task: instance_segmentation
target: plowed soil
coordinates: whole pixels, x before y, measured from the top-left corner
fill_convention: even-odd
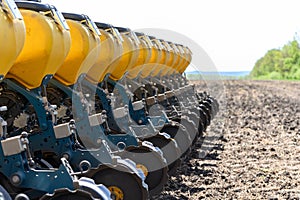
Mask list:
[[[183,163],[176,176],[170,178],[169,182],[164,191],[157,199],[256,199],[300,199],[300,82],[278,81],[225,81],[221,84],[224,86],[223,98],[220,99],[221,109],[203,136],[204,142],[199,140],[188,157]],[[197,82],[199,92],[203,88],[204,82]]]

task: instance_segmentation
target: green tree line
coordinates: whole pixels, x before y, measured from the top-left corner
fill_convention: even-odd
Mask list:
[[[300,80],[300,50],[299,43],[294,39],[293,41],[289,42],[280,49],[274,49],[270,50],[261,58],[257,61],[253,69],[250,74],[251,78],[266,79],[285,79]]]

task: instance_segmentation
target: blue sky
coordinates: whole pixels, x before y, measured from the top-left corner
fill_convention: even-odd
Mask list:
[[[41,0],[45,2],[55,5],[60,11],[88,14],[93,20],[97,21],[110,23],[117,26],[124,26],[132,29],[153,28],[162,28],[172,30],[180,33],[188,37],[202,47],[217,67],[219,71],[244,71],[251,70],[257,60],[265,54],[269,49],[281,47],[290,40],[292,40],[296,32],[300,31],[300,0],[200,0],[158,0],[144,1],[138,0],[114,1],[84,0],[86,1],[72,0]]]

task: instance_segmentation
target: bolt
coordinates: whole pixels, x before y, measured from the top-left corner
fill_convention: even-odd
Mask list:
[[[62,155],[64,156],[61,156],[68,160],[69,159],[69,155],[66,153]]]
[[[19,184],[21,181],[21,179],[19,175],[13,175],[11,178],[11,182],[14,184]]]
[[[97,138],[97,144],[101,144],[102,142],[103,141],[99,138],[98,140]]]

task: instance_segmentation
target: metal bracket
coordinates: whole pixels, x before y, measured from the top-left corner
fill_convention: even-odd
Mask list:
[[[69,123],[65,123],[63,124],[57,125],[53,127],[56,139],[59,139],[69,137],[71,134],[72,136],[72,131],[71,131]]]
[[[122,107],[119,108],[115,109],[114,108],[113,113],[115,118],[117,119],[125,117],[127,114],[126,108]]]
[[[144,104],[142,100],[141,101],[137,101],[132,103],[133,110],[135,111],[140,110],[144,108]]]
[[[91,126],[97,126],[103,124],[105,122],[105,118],[103,117],[102,113],[97,113],[99,114],[96,114],[89,116],[89,122]]]
[[[13,20],[16,19],[23,20],[23,17],[20,12],[17,6],[13,0],[3,0],[2,3],[4,5],[3,7],[10,15]]]
[[[25,149],[21,139],[21,138],[20,134],[19,136],[15,136],[1,141],[1,143],[3,151],[4,156],[9,156],[21,153],[21,152],[25,151]]]

